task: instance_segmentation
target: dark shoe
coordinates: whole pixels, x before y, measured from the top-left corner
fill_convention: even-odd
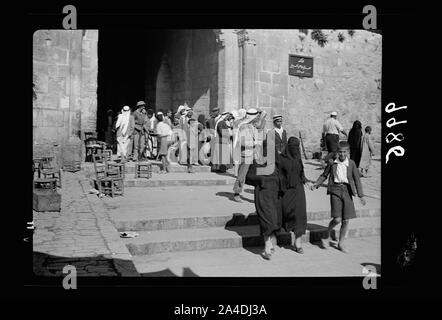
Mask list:
[[[271,260],[271,258],[272,254],[265,251],[264,250],[261,254],[263,258],[267,260]]]
[[[344,253],[348,253],[348,251],[346,247],[340,244],[338,244],[338,247],[337,245],[338,250],[342,251]]]
[[[240,203],[242,203],[242,201],[240,197],[240,195],[234,195],[233,200],[234,201]]]
[[[190,173],[194,174],[196,172],[192,169],[188,169],[188,173]]]
[[[291,249],[296,252],[300,254],[303,254],[304,252],[303,248],[302,247],[298,248],[296,246],[292,246]]]

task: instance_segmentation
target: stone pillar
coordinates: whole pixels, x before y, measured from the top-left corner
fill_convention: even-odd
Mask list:
[[[242,57],[241,61],[242,69],[240,73],[241,80],[241,94],[242,106],[247,109],[253,107],[257,107],[256,90],[256,72],[257,68],[256,63],[256,42],[253,38],[253,31],[244,29],[237,30],[238,41],[238,45],[242,53]]]
[[[184,80],[185,78],[185,88],[184,97],[185,103],[190,106],[190,102],[192,101],[192,77],[191,79],[192,71],[192,54],[193,30],[185,30],[188,34],[186,38],[185,59],[185,66],[184,70],[185,74]]]
[[[221,111],[231,111],[239,108],[239,51],[237,41],[237,37],[234,29],[215,29],[214,31],[217,37],[218,49],[218,106]]]

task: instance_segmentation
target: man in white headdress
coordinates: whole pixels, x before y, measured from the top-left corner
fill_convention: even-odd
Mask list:
[[[187,137],[187,133],[189,130],[189,123],[188,121],[190,117],[191,119],[193,115],[193,111],[190,107],[186,106],[183,106],[184,109],[181,110],[182,115],[180,116],[179,123],[179,127],[180,131],[179,138],[180,142],[179,143],[179,163],[183,165],[187,165],[188,159]]]
[[[247,111],[245,109],[241,108],[242,109],[232,111],[233,117],[234,117],[232,125],[232,130],[233,138],[234,140],[237,135],[239,126],[244,120],[246,116]],[[234,166],[234,173],[236,177],[238,174],[238,168],[241,161],[240,153],[240,145],[236,143],[236,147],[232,142],[232,158]]]
[[[133,116],[131,115],[129,106],[124,106],[121,112],[118,117],[115,128],[117,129],[117,140],[118,144],[117,149],[117,154],[121,159],[121,161],[125,162],[127,157],[127,150],[135,125]]]
[[[238,174],[233,188],[234,196],[233,200],[237,202],[242,202],[240,195],[242,192],[248,170],[254,159],[254,149],[258,144],[258,133],[257,126],[261,127],[264,121],[266,114],[254,108],[251,108],[247,110],[245,119],[238,125],[238,129],[234,138],[233,144],[235,152],[239,152],[240,162],[238,168]],[[237,156],[234,158],[238,158],[238,154]]]
[[[233,119],[232,113],[226,111],[222,113],[220,118],[216,122],[214,132],[214,147],[212,155],[212,168],[216,171],[224,172],[231,167],[232,159],[231,161],[232,153],[232,144],[231,146],[232,129],[229,122]]]

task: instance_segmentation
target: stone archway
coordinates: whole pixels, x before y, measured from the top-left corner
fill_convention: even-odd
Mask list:
[[[168,58],[165,53],[162,58],[161,64],[157,75],[156,84],[156,111],[172,109],[172,96],[173,92],[172,87],[172,77],[171,70],[170,66],[168,62]]]

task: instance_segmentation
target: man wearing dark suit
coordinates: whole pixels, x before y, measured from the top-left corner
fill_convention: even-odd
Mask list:
[[[266,139],[266,144],[267,146],[271,144],[274,140],[275,150],[275,156],[278,157],[278,155],[282,153],[286,147],[287,143],[287,135],[286,130],[282,128],[282,116],[280,115],[275,115],[273,118],[274,129],[268,131]]]

